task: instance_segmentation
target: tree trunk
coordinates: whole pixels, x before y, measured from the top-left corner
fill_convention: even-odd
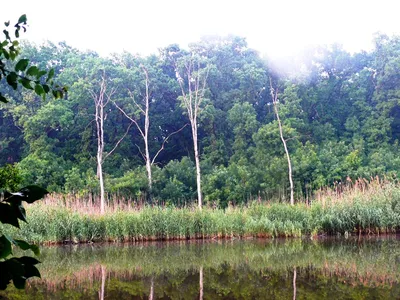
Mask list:
[[[105,212],[105,197],[104,186],[103,175],[101,159],[101,155],[98,153],[97,157],[98,171],[98,176],[100,188],[100,210],[101,214],[104,214]]]
[[[145,121],[144,136],[143,136],[145,147],[145,152],[146,168],[148,176],[148,184],[150,200],[151,200],[152,192],[152,179],[151,162],[151,158],[149,152],[148,139],[150,122],[149,113],[149,100],[150,96],[149,91],[149,82],[148,73],[147,71],[143,66],[142,69],[144,71],[146,79],[145,82],[146,87],[145,104]]]
[[[104,214],[105,210],[104,182],[103,177],[103,172],[102,168],[104,147],[104,103],[105,83],[104,78],[101,84],[99,96],[94,96],[95,106],[95,114],[97,134],[97,140],[98,144],[97,153],[97,176],[99,180],[100,190],[100,210],[101,214]]]
[[[198,136],[197,117],[201,111],[201,105],[204,99],[207,78],[210,68],[209,64],[203,69],[201,66],[200,60],[195,61],[192,55],[190,58],[185,61],[183,66],[184,70],[184,74],[187,79],[187,89],[185,86],[185,82],[179,72],[179,68],[175,65],[176,76],[181,89],[183,102],[186,108],[191,126],[192,132],[196,170],[196,175],[198,199],[198,205],[199,209],[202,209],[202,199],[201,180],[200,157],[198,146]]]
[[[114,104],[120,112],[134,124],[140,133],[144,143],[144,154],[139,150],[145,162],[146,169],[148,181],[149,197],[151,200],[152,196],[152,170],[151,168],[159,154],[163,151],[165,144],[171,136],[181,131],[186,125],[176,131],[169,134],[164,140],[160,148],[156,154],[151,158],[149,147],[149,139],[150,117],[149,113],[150,105],[150,97],[151,93],[150,88],[150,82],[148,72],[145,66],[141,65],[141,68],[145,76],[145,95],[143,99],[143,103],[137,102],[134,97],[132,93],[131,94],[132,101],[139,110],[141,115],[143,115],[145,120],[143,128],[139,122],[139,120],[134,117],[129,116],[118,104],[114,102]]]
[[[198,206],[201,211],[202,208],[202,198],[201,181],[201,177],[200,160],[198,148],[197,128],[196,120],[192,126],[192,132],[194,147],[195,162],[196,170],[197,189],[198,197]]]
[[[283,131],[281,121],[279,116],[278,103],[278,91],[274,92],[271,79],[270,80],[270,92],[272,97],[274,109],[278,123],[281,141],[282,141],[286,155],[288,163],[288,170],[289,176],[288,174],[290,186],[290,204],[294,206],[294,186],[292,176],[292,169],[290,155],[288,150],[286,141],[283,135]]]

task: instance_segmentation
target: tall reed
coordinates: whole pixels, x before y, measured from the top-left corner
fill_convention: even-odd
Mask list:
[[[18,236],[32,242],[43,243],[121,241],[171,240],[221,238],[284,237],[300,237],[306,235],[332,234],[391,233],[400,231],[400,186],[373,178],[370,182],[359,180],[354,183],[320,191],[315,200],[309,204],[299,203],[293,206],[284,203],[254,202],[238,207],[229,206],[225,209],[205,207],[201,211],[194,207],[162,207],[115,201],[109,204],[104,215],[100,214],[99,210],[93,201],[86,201],[64,197],[53,196],[28,207],[29,224],[23,224],[20,231],[12,232],[13,236]],[[0,230],[9,232],[14,229],[4,225]]]

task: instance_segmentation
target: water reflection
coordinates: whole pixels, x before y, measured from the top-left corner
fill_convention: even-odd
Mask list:
[[[318,241],[300,240],[288,240],[220,241],[106,245],[77,245],[43,248],[40,268],[43,279],[31,280],[24,292],[12,289],[0,295],[10,299],[201,299],[327,299],[337,298],[356,299],[397,299],[400,294],[400,240],[394,236],[357,239],[327,239]]]

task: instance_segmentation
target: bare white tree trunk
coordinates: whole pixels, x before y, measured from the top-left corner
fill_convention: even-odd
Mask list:
[[[111,99],[116,90],[112,89],[108,94],[107,92],[107,85],[105,76],[103,75],[100,85],[100,89],[98,93],[92,90],[89,91],[91,95],[94,102],[95,108],[95,118],[97,137],[97,153],[96,157],[97,165],[97,176],[99,181],[100,191],[100,211],[103,215],[105,211],[105,193],[103,173],[102,165],[106,158],[111,155],[121,142],[127,134],[129,130],[131,125],[128,128],[128,129],[122,137],[115,145],[113,149],[109,152],[105,154],[104,149],[105,144],[104,137],[104,122],[106,118],[104,111],[104,109]]]
[[[95,116],[97,136],[97,176],[99,180],[100,190],[100,210],[102,215],[105,210],[105,197],[104,186],[102,164],[103,162],[104,144],[104,99],[106,88],[105,77],[104,76],[100,85],[100,91],[98,95],[91,91],[95,106]]]
[[[195,125],[192,125],[192,132],[194,147],[195,164],[196,168],[196,178],[198,197],[198,206],[201,210],[202,206],[202,201],[201,182],[201,174],[200,161],[200,157],[198,149],[197,127],[197,124],[193,124]]]
[[[273,102],[274,109],[275,113],[278,123],[281,141],[282,141],[286,155],[288,163],[288,168],[290,188],[290,204],[294,206],[294,187],[292,175],[292,168],[290,156],[287,146],[287,144],[283,134],[282,124],[279,116],[278,101],[278,91],[274,91],[271,78],[270,79],[270,91]]]
[[[146,168],[148,176],[148,180],[149,192],[151,196],[152,190],[152,179],[151,162],[151,158],[150,158],[148,142],[149,132],[150,121],[149,114],[149,100],[150,96],[149,91],[149,82],[148,71],[142,65],[142,68],[146,78],[145,83],[146,88],[145,95],[145,107],[144,111],[145,119],[144,133],[143,138],[145,146],[145,154]]]
[[[187,78],[187,91],[185,91],[185,83],[176,65],[176,77],[181,88],[183,103],[186,108],[191,125],[195,159],[198,202],[199,209],[202,209],[202,198],[201,179],[200,158],[200,154],[198,148],[198,122],[197,118],[200,112],[201,106],[204,99],[204,95],[206,88],[206,83],[209,71],[209,66],[208,64],[204,70],[201,70],[200,62],[195,63],[194,57],[192,57],[186,61],[184,67],[184,74]]]

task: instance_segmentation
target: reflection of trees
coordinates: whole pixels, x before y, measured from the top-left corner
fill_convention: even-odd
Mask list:
[[[101,266],[101,287],[99,293],[99,300],[104,300],[105,292],[105,288],[106,272],[106,267],[102,265]]]
[[[293,300],[296,300],[296,283],[297,271],[295,266],[293,269]]]
[[[258,298],[273,297],[294,298],[298,295],[304,297],[313,290],[330,292],[334,287],[347,295],[353,287],[358,287],[355,293],[379,287],[379,291],[396,291],[400,294],[400,274],[397,260],[400,255],[400,242],[395,240],[381,240],[377,243],[366,241],[360,244],[356,241],[343,241],[316,243],[306,243],[300,240],[292,240],[288,242],[273,241],[201,243],[154,243],[147,246],[136,245],[102,247],[79,247],[73,251],[63,252],[63,248],[43,249],[42,254],[45,258],[41,268],[43,280],[32,280],[28,292],[40,291],[44,293],[56,294],[70,289],[91,295],[100,297],[102,293],[109,298],[122,290],[129,299],[133,295],[143,298],[155,299],[165,297],[176,298],[185,290],[191,299],[220,294],[232,298]],[[204,269],[207,269],[207,285],[204,285]]]
[[[152,275],[151,280],[150,289],[149,296],[149,300],[153,300],[154,298],[154,278]]]
[[[202,300],[203,300],[203,266],[200,266],[199,275],[199,299]]]
[[[78,274],[79,281],[72,281],[76,285],[60,281],[49,290],[47,284],[38,280],[26,291],[32,300],[39,295],[50,295],[54,298],[64,298],[64,293],[81,295],[81,298],[93,299],[97,293],[100,299],[126,299],[137,298],[144,299],[171,298],[204,299],[206,294],[209,299],[220,297],[227,299],[287,299],[291,298],[295,299],[299,295],[304,298],[324,299],[338,296],[344,298],[356,298],[362,294],[364,298],[374,294],[376,298],[395,299],[394,295],[400,292],[400,287],[398,283],[392,286],[394,292],[390,293],[389,285],[374,290],[374,283],[364,288],[356,282],[351,282],[351,277],[343,278],[336,277],[333,273],[324,275],[324,271],[312,267],[294,268],[279,271],[264,269],[258,272],[244,263],[239,266],[224,264],[207,270],[207,285],[204,285],[204,268],[200,266],[198,270],[186,271],[182,270],[174,273],[159,274],[152,277],[141,275],[142,271],[123,271],[119,272],[111,271],[107,268],[99,266]],[[93,285],[88,286],[87,280]],[[103,283],[107,277],[107,284]]]

